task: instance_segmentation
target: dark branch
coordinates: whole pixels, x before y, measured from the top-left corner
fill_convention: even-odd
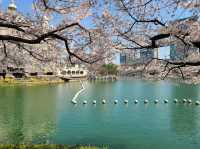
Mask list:
[[[47,39],[57,39],[65,42],[65,46],[67,51],[69,55],[70,60],[71,60],[71,56],[75,57],[80,60],[86,63],[92,63],[97,61],[98,60],[90,61],[86,60],[82,58],[74,53],[70,51],[68,44],[68,39],[63,37],[60,35],[56,34],[56,33],[64,31],[64,30],[72,27],[77,26],[82,30],[88,33],[89,39],[88,43],[85,44],[85,46],[86,46],[92,42],[90,34],[90,32],[78,23],[74,23],[67,25],[63,25],[63,26],[56,29],[52,31],[50,31],[44,34],[38,35],[32,39],[23,37],[19,37],[11,35],[0,35],[0,40],[5,41],[15,42],[18,43],[35,44],[39,44]],[[26,33],[25,30],[22,29],[16,25],[8,23],[0,23],[0,27],[5,27],[14,29],[18,31],[20,31]],[[23,49],[27,51],[30,55],[34,56],[32,52],[27,49],[26,50],[24,46]]]

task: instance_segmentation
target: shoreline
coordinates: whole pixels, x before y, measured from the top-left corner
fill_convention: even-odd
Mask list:
[[[101,147],[86,145],[88,146],[82,145],[77,145],[73,146],[61,144],[0,144],[0,149],[6,149],[4,148],[9,149],[49,149],[47,148],[52,149],[109,149],[106,147]]]
[[[29,86],[34,85],[41,85],[56,84],[63,83],[67,82],[55,76],[37,76],[33,77],[29,77],[17,79],[18,78],[8,77],[4,78],[6,79],[0,78],[0,86],[18,85],[25,85]]]
[[[119,79],[117,80],[122,80],[126,79],[124,80],[132,79],[139,80],[150,81],[154,81],[152,82],[157,81],[171,81],[169,82],[179,83],[191,85],[200,85],[200,80],[199,82],[197,81],[191,80],[193,79],[188,79],[188,78],[184,80],[182,78],[176,77],[169,77],[165,79],[164,79],[157,77],[148,77],[142,76],[144,77],[138,76],[118,76]]]
[[[74,82],[79,82],[80,80],[80,79],[75,79],[69,80],[67,81],[63,80],[57,76],[33,76],[35,77],[30,77],[19,79],[11,77],[8,77],[4,79],[2,78],[0,78],[0,86],[4,86],[21,85],[31,86],[34,85],[45,85],[60,84]],[[182,83],[190,85],[199,85],[200,83],[200,79],[196,78],[186,78],[184,81],[182,78],[174,76],[170,76],[163,80],[163,79],[158,76],[149,76],[145,75],[141,76],[122,76],[118,75],[115,79],[88,79],[86,78],[82,79],[81,80],[96,81],[94,82],[105,81],[115,81],[123,79],[133,79],[149,81],[174,81],[178,83]],[[106,76],[101,76],[104,77]]]

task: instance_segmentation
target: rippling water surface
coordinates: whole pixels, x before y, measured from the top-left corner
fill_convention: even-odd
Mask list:
[[[179,84],[163,81],[157,82],[153,82],[138,80],[121,80],[114,82],[85,82],[86,90],[79,96],[77,105],[73,105],[70,101],[81,86],[78,82],[48,86],[34,86],[28,87],[24,86],[6,87],[0,87],[0,143],[47,143],[68,144],[72,145],[77,144],[105,145],[112,149],[144,149],[148,148],[157,149],[196,149],[200,148],[200,106],[179,103],[174,105],[173,100],[175,98],[181,99],[186,98],[190,98],[194,101],[200,98],[200,86]],[[108,102],[104,105],[100,104],[103,96]],[[150,99],[149,104],[144,105],[143,99]],[[152,101],[156,99],[160,99],[159,104],[155,105]],[[128,106],[123,103],[124,98],[129,100]],[[113,101],[116,99],[120,100],[118,104],[114,106]],[[87,105],[82,105],[83,99],[88,101]],[[168,99],[170,103],[164,104],[163,99]],[[97,104],[92,106],[92,100],[97,100]],[[139,103],[135,106],[134,99],[138,99]]]

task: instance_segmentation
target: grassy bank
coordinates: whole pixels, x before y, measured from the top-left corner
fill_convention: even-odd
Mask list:
[[[25,144],[20,145],[8,144],[3,145],[5,144],[1,144],[0,147],[0,149],[109,149],[105,147],[101,148],[92,146],[74,146],[60,145],[50,144],[46,145],[45,143],[45,145],[41,144],[33,145],[23,145]]]

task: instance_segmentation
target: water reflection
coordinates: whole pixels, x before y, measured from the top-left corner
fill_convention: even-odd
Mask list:
[[[7,98],[0,99],[0,143],[17,143],[40,142],[45,142],[50,136],[54,130],[55,124],[55,100],[52,98],[55,96],[45,96],[45,100],[42,98],[41,93],[45,95],[50,90],[33,88],[18,87],[14,87],[9,89],[1,88],[0,96],[5,95],[3,96]]]
[[[199,122],[198,115],[198,111],[196,106],[195,105],[191,105],[180,103],[178,105],[172,104],[170,110],[170,123],[171,127],[176,134],[181,135],[192,136],[196,134],[198,127],[198,120]],[[172,86],[172,98],[177,98],[180,100],[184,98],[188,98],[193,100],[194,103],[195,101],[195,100],[198,96],[199,89],[195,86],[192,86],[181,84],[180,85]]]

